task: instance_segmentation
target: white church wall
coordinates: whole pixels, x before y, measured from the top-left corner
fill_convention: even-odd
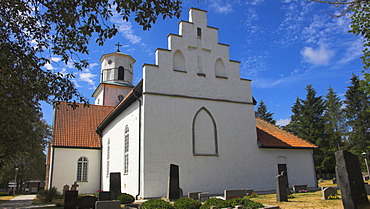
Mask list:
[[[137,101],[132,104],[104,129],[103,133],[102,144],[102,189],[105,191],[109,191],[109,172],[121,172],[121,186],[122,192],[128,193],[134,196],[138,194],[138,154],[139,122],[139,102]],[[125,134],[125,129],[127,125],[129,129],[129,158],[128,173],[124,175],[124,156]],[[109,171],[108,168],[108,139],[110,140],[109,167]]]
[[[290,183],[308,184],[310,186],[315,186],[312,157],[312,150],[282,150],[260,149],[257,144],[255,117],[252,101],[251,82],[240,78],[240,63],[229,60],[228,45],[218,43],[217,29],[207,26],[206,14],[203,10],[190,9],[190,23],[185,21],[180,22],[180,35],[169,34],[168,39],[169,49],[157,49],[155,65],[144,65],[143,70],[144,130],[143,137],[143,176],[143,192],[142,197],[160,197],[165,195],[167,190],[169,163],[180,165],[180,184],[185,194],[190,191],[201,191],[219,194],[228,189],[252,188],[256,190],[271,190],[275,188],[275,177],[278,171],[277,166],[277,159],[282,156],[286,159]],[[217,149],[206,147],[199,149],[193,147],[193,130],[217,144]],[[185,62],[185,69],[175,70],[174,65],[179,56],[174,56],[177,51],[181,51]],[[199,121],[195,120],[195,128],[193,128],[194,118],[198,111],[203,108],[207,110]],[[201,131],[203,127],[210,131],[216,130],[216,137]],[[196,146],[206,146],[210,141],[197,141]],[[202,123],[211,123],[206,126],[198,125]]]
[[[56,187],[61,193],[64,185],[68,184],[70,187],[75,181],[79,185],[78,189],[80,193],[94,193],[100,189],[100,180],[99,176],[100,170],[100,150],[96,149],[88,149],[66,148],[53,148],[53,155],[54,159],[52,177],[52,187]],[[78,160],[81,157],[86,157],[88,160],[88,164],[87,181],[85,182],[77,181],[77,168]]]
[[[113,85],[106,85],[104,89],[104,97],[103,95],[104,101],[104,105],[107,106],[117,106],[118,102],[119,104],[118,96],[121,95],[124,97],[130,92],[132,88],[128,87],[117,86]]]

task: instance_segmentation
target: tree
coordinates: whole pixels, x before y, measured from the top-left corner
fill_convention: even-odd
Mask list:
[[[258,107],[256,113],[255,111],[255,116],[260,118],[271,123],[275,125],[276,124],[276,120],[273,119],[273,113],[269,112],[267,109],[267,107],[262,100],[261,100]]]
[[[344,136],[345,128],[345,119],[343,113],[342,107],[343,103],[336,93],[333,88],[329,87],[327,95],[325,97],[326,101],[325,102],[325,109],[323,117],[324,123],[324,129],[326,137],[328,147],[323,150],[325,158],[322,163],[326,170],[331,171],[333,174],[335,171],[335,152],[341,150],[344,145],[342,138]]]
[[[116,14],[120,15],[122,19],[127,21],[133,15],[133,20],[147,30],[156,22],[158,16],[165,18],[179,17],[181,10],[181,2],[177,0],[107,0],[91,1],[69,0],[35,0],[31,1],[23,0],[2,0],[0,4],[0,103],[0,125],[2,132],[0,139],[0,171],[5,161],[16,154],[15,146],[27,144],[29,140],[34,140],[38,137],[33,128],[41,114],[40,101],[45,101],[51,104],[60,101],[73,101],[72,107],[77,102],[88,103],[87,99],[77,91],[71,79],[73,75],[69,73],[64,74],[46,69],[45,64],[50,63],[51,56],[58,56],[65,64],[72,63],[80,71],[88,65],[87,60],[81,60],[80,56],[89,54],[88,46],[92,37],[96,37],[94,41],[99,45],[103,45],[106,40],[113,37],[118,31],[116,26],[109,23],[109,18]]]
[[[351,86],[349,86],[346,92],[345,97],[346,98],[344,102],[345,104],[344,113],[347,121],[346,122],[347,126],[349,127],[348,138],[349,143],[347,148],[357,155],[360,155],[369,148],[370,144],[370,113],[366,111],[370,105],[370,98],[360,86],[360,80],[358,76],[354,75],[351,79]]]
[[[324,126],[323,114],[325,109],[325,102],[321,96],[316,96],[316,91],[311,85],[307,85],[306,90],[307,92],[305,100],[297,98],[296,102],[292,108],[293,115],[291,117],[291,121],[285,128],[289,131],[302,138],[318,146],[318,148],[314,150],[314,159],[317,171],[321,173],[326,170],[324,163],[325,156],[324,155],[324,151],[328,146],[328,142],[325,137]]]
[[[333,0],[329,1],[317,0],[312,0],[316,2],[331,4],[336,7],[340,11],[338,15],[333,16],[342,16],[350,13],[351,23],[351,28],[348,32],[363,37],[363,55],[361,58],[364,65],[364,69],[363,73],[365,78],[361,82],[362,87],[369,96],[370,94],[370,72],[369,74],[370,66],[370,32],[369,34],[370,26],[370,1],[366,0]],[[370,109],[367,110],[370,111]]]

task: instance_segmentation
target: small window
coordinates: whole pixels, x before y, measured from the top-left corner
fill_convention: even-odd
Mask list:
[[[77,181],[87,181],[87,175],[88,163],[88,159],[85,157],[81,157],[78,159],[77,172]]]
[[[108,60],[108,64],[111,65],[112,64],[112,60]]]
[[[201,28],[197,28],[197,36],[200,37],[201,37],[202,33]]]
[[[118,80],[124,80],[124,69],[121,65],[118,69]]]
[[[119,102],[121,102],[124,98],[124,96],[123,95],[119,95],[118,98]]]

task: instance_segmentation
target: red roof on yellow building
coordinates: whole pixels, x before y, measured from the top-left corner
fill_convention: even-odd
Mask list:
[[[257,139],[258,143],[261,148],[295,148],[312,149],[317,148],[317,146],[305,140],[286,131],[270,123],[259,118],[256,118],[257,135]]]
[[[101,148],[100,138],[98,134],[96,133],[96,129],[98,126],[104,119],[115,107],[107,106],[91,105],[85,106],[85,108],[83,104],[77,104],[78,106],[73,110],[69,104],[65,102],[61,102],[56,108],[55,113],[53,146],[70,147],[93,148]]]

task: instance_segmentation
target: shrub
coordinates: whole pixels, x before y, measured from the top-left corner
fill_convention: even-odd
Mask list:
[[[50,202],[54,199],[59,198],[61,195],[57,190],[55,187],[53,187],[49,190],[45,190],[41,191],[37,194],[37,198],[44,202]]]
[[[223,202],[222,207],[233,207],[240,206],[244,209],[254,209],[263,208],[263,205],[261,203],[255,202],[251,200],[247,197],[243,197],[245,198],[237,198],[224,201],[224,204]]]
[[[9,196],[9,193],[7,192],[0,192],[0,196]]]
[[[117,201],[118,199],[121,203],[122,204],[129,204],[135,201],[135,198],[131,195],[126,193],[122,193],[121,195],[117,197]]]
[[[174,205],[176,209],[199,209],[201,206],[202,205],[201,202],[190,198],[179,198],[179,199],[175,201]]]
[[[211,206],[222,207],[224,202],[225,202],[224,200],[216,198],[211,198],[207,200],[200,208],[201,209],[209,209]]]
[[[141,204],[140,208],[143,209],[176,209],[170,203],[163,200],[155,199],[151,199]]]

